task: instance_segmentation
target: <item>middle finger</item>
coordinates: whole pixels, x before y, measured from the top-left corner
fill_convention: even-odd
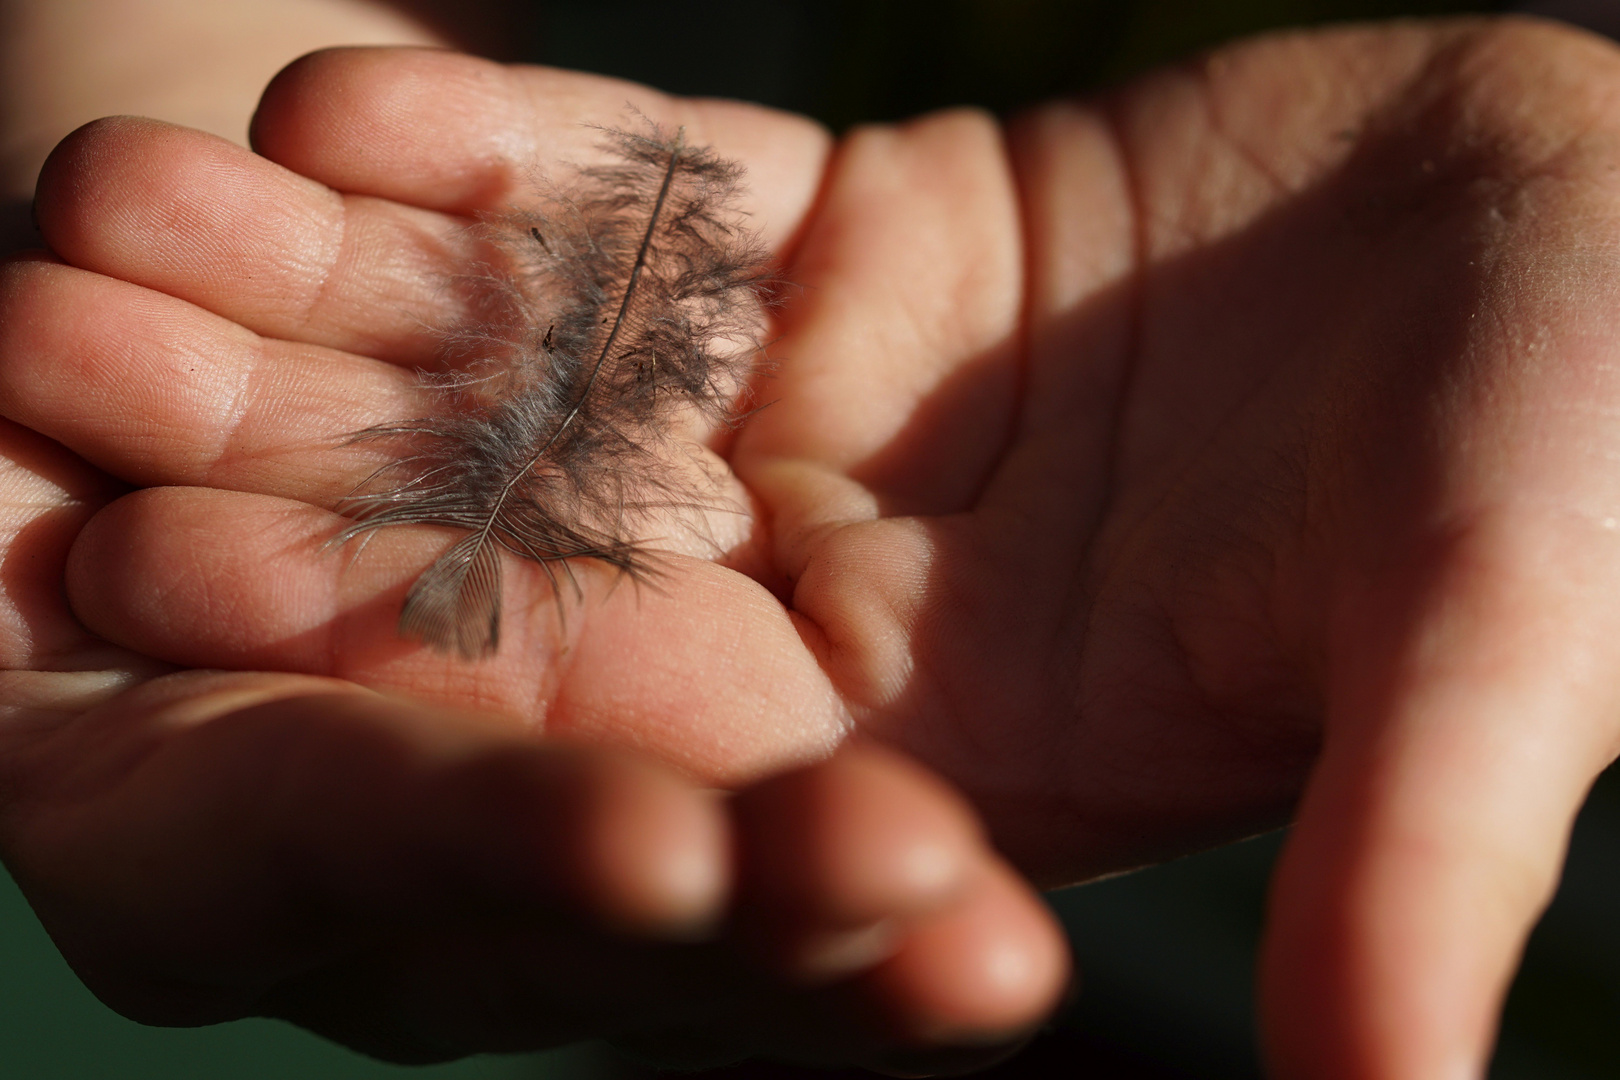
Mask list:
[[[300,341],[413,365],[430,363],[439,345],[438,329],[458,322],[457,292],[445,286],[471,253],[466,219],[372,198],[343,195],[219,138],[148,120],[115,117],[82,127],[56,148],[41,174],[35,208],[46,243],[68,263],[183,299],[265,336]]]
[[[413,373],[395,365],[325,347],[266,338],[192,304],[136,285],[39,259],[14,263],[0,272],[0,304],[8,314],[0,323],[0,413],[67,446],[82,457],[129,482],[141,485],[200,485],[276,495],[330,508],[381,462],[384,446],[347,443],[347,436],[366,427],[421,415],[425,397]]]

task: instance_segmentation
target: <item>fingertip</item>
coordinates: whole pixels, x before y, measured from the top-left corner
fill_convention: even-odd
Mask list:
[[[309,270],[310,253],[322,251],[341,210],[327,191],[268,163],[237,144],[208,133],[142,117],[118,116],[92,121],[73,132],[56,147],[42,169],[34,203],[40,232],[51,249],[71,265],[142,285],[246,323],[263,315],[257,305],[287,303],[287,296],[260,296],[242,283],[263,274],[266,282]]]
[[[575,840],[580,857],[584,901],[605,925],[624,932],[666,939],[690,940],[708,937],[720,920],[731,891],[731,835],[720,798],[663,768],[632,758],[605,759],[599,786],[592,794],[592,804],[580,815],[582,826]]]
[[[453,214],[472,215],[510,201],[533,186],[535,170],[598,158],[599,127],[627,124],[626,106],[671,127],[685,125],[693,137],[748,165],[751,180],[743,208],[770,245],[788,243],[816,198],[832,138],[821,126],[805,118],[736,101],[674,99],[645,86],[587,73],[496,62],[451,51],[417,47],[332,48],[300,58],[277,75],[263,95],[249,132],[252,146],[267,158],[341,192],[374,196]]]
[[[387,46],[333,46],[307,52],[283,66],[270,80],[262,92],[249,125],[249,145],[257,153],[294,168],[285,158],[295,158],[309,146],[302,134],[324,130],[354,107],[351,98],[365,90],[364,74],[372,54],[392,55],[414,50]]]
[[[850,745],[830,760],[776,777],[738,795],[734,803],[750,890],[761,900],[794,908],[803,918],[831,926],[860,926],[937,907],[959,890],[986,850],[976,819],[961,798],[938,779],[904,757],[872,745]]]
[[[128,580],[126,570],[140,569],[137,552],[115,541],[141,517],[141,504],[151,498],[143,493],[132,493],[101,508],[79,531],[68,552],[64,572],[64,587],[69,604],[92,631],[105,636],[123,624],[127,616],[126,591],[112,586]]]
[[[730,891],[730,836],[719,798],[656,764],[620,754],[550,746],[505,749],[466,764],[453,779],[461,804],[470,806],[475,830],[489,838],[486,876],[519,896],[528,894],[543,902],[561,900],[573,913],[612,933],[667,940],[691,940],[705,937],[720,920]]]
[[[872,745],[849,746],[830,760],[771,779],[737,796],[732,807],[737,824],[741,872],[739,921],[765,962],[800,981],[824,982],[871,966],[891,954],[908,921],[948,905],[992,856],[969,809],[951,789],[907,759]]]
[[[294,136],[301,125],[313,119],[306,114],[315,101],[310,89],[321,85],[325,73],[335,65],[342,66],[345,53],[361,50],[365,47],[336,46],[311,51],[295,58],[275,73],[262,91],[249,123],[248,136],[249,146],[257,153],[280,162],[281,156],[302,144]]]
[[[979,1049],[1000,1047],[1019,1040],[1042,1022],[1059,1003],[1070,983],[1072,968],[1067,940],[1055,919],[1029,886],[1002,864],[985,873],[961,903],[914,925],[894,956],[861,978],[861,990],[882,1014],[895,1038],[916,1049]]]
[[[250,124],[250,146],[268,159],[338,190],[375,195],[455,213],[469,213],[499,202],[509,185],[512,162],[502,160],[498,146],[486,145],[470,153],[466,141],[492,128],[491,114],[502,117],[510,110],[501,66],[490,60],[423,46],[332,47],[307,54],[282,69],[266,87]]]
[[[85,181],[102,171],[101,164],[116,153],[117,146],[132,134],[141,122],[131,117],[113,116],[96,119],[80,126],[61,139],[48,155],[37,178],[32,208],[34,220],[43,238],[53,251],[73,262],[73,252],[83,247],[84,214],[76,212],[78,202],[88,194],[90,187]]]
[[[38,227],[51,249],[75,265],[100,270],[84,257],[110,238],[112,250],[123,253],[115,227],[132,222],[131,204],[140,197],[167,198],[170,213],[179,219],[166,223],[171,226],[192,221],[182,194],[198,174],[228,173],[249,154],[238,145],[215,135],[143,116],[114,115],[91,120],[68,134],[53,149],[40,170],[33,207]]]
[[[152,540],[163,535],[168,521],[188,519],[171,517],[177,507],[186,507],[193,489],[159,487],[136,490],[111,501],[85,523],[68,551],[64,574],[66,597],[75,614],[93,633],[155,656],[169,656],[182,663],[192,660],[184,652],[187,641],[217,643],[226,635],[215,633],[211,640],[195,636],[194,615],[211,611],[217,595],[210,589],[207,575],[181,551],[173,550]],[[192,666],[217,667],[226,665],[202,663]]]
[[[307,81],[310,69],[319,65],[324,54],[332,50],[320,49],[301,55],[278,70],[261,93],[248,127],[248,145],[255,153],[286,164],[280,145],[289,134],[289,121],[296,117],[301,86]]]
[[[304,693],[233,712],[228,723],[214,723],[216,758],[223,740],[270,771],[272,799],[253,812],[276,846],[323,854],[318,861],[339,884],[350,877],[348,903],[408,921],[445,916],[582,923],[622,935],[689,941],[719,921],[730,890],[730,837],[719,798],[660,765],[623,754],[536,741],[525,724],[503,715],[445,710],[356,690],[343,693]],[[321,686],[325,683],[283,675],[271,684]]]

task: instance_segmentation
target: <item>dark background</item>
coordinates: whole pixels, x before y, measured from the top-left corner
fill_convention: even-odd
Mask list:
[[[1350,19],[1486,10],[1493,5],[1302,0],[935,0],[792,0],[684,2],[677,0],[550,0],[499,51],[533,60],[632,78],[673,92],[739,97],[810,113],[836,128],[967,102],[1004,112],[1045,97],[1103,86],[1204,46],[1266,28]],[[1252,967],[1269,867],[1282,841],[1273,835],[1125,877],[1057,893],[1050,899],[1070,931],[1084,990],[1030,1049],[989,1076],[1065,1075],[1096,1080],[1236,1080],[1260,1076],[1253,1035]],[[70,974],[9,880],[0,875],[0,1076],[45,1080],[202,1080],[417,1078],[421,1080],[573,1080],[654,1075],[595,1047],[516,1058],[486,1058],[426,1069],[402,1069],[362,1059],[280,1023],[255,1020],[190,1032],[140,1028],[102,1008]],[[1509,1002],[1492,1080],[1620,1077],[1620,1043],[1611,1033],[1620,1007],[1620,921],[1609,916],[1620,895],[1620,776],[1603,777],[1580,819],[1563,887],[1533,939]],[[1620,2],[1571,2],[1553,7],[1598,26],[1620,27]],[[750,1064],[703,1076],[732,1080],[826,1075]]]

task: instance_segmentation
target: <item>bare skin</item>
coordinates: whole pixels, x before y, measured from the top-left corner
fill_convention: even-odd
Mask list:
[[[287,62],[313,49],[335,44],[457,45],[407,4],[396,5],[375,0],[288,0],[275,4],[242,3],[216,4],[187,0],[0,0],[0,197],[28,199],[39,167],[55,143],[79,125],[108,114],[136,114],[162,118],[244,142],[247,122],[265,83]],[[458,43],[478,48],[477,40]]]
[[[1082,879],[1298,819],[1276,882],[1262,975],[1268,1054],[1278,1077],[1478,1076],[1520,945],[1554,884],[1570,821],[1592,777],[1614,757],[1620,495],[1613,473],[1616,195],[1620,67],[1607,45],[1533,24],[1467,23],[1298,35],[1239,46],[1096,102],[1051,104],[1003,131],[971,112],[858,132],[836,148],[804,121],[737,105],[674,101],[608,81],[421,52],[332,52],[295,64],[269,90],[253,130],[258,157],[193,132],[125,119],[85,128],[56,152],[40,185],[40,225],[57,256],[6,270],[0,409],[84,460],[13,431],[31,502],[16,513],[15,557],[64,572],[72,614],[44,595],[14,604],[11,668],[51,668],[13,722],[5,854],[44,903],[114,826],[146,835],[109,793],[159,755],[114,752],[110,786],[72,779],[76,731],[109,748],[153,745],[57,719],[148,663],[299,673],[507,715],[517,729],[663,757],[698,782],[735,786],[826,754],[852,731],[910,752],[963,789],[1017,865],[1043,883]],[[757,507],[751,532],[722,564],[672,556],[666,588],[638,595],[594,577],[562,643],[543,575],[513,566],[509,647],[475,669],[400,644],[390,626],[402,591],[444,538],[384,534],[353,564],[322,550],[336,502],[368,464],[330,449],[330,435],[411,413],[405,366],[423,357],[422,318],[444,317],[458,221],[516,191],[529,164],[584,154],[578,122],[614,119],[629,93],[644,111],[749,164],[756,218],[804,286],[779,315],[775,401],[721,451]],[[202,810],[223,763],[202,754],[172,798]],[[1050,998],[1051,974],[1019,981],[1025,1020]],[[91,715],[117,731],[141,714],[115,698]],[[922,1001],[921,981],[887,998],[899,1010]],[[148,489],[121,498],[95,470]]]
[[[547,741],[501,718],[421,708],[335,681],[284,676],[196,673],[159,678],[51,730],[7,745],[3,844],[7,862],[69,961],[107,1004],[146,1023],[194,1025],[253,1015],[279,1016],[389,1061],[432,1062],[479,1051],[528,1050],[604,1036],[674,1064],[698,1064],[757,1054],[814,1062],[953,1071],[1005,1055],[1051,1007],[1067,976],[1061,933],[1024,882],[995,856],[962,799],[910,762],[867,745],[751,786],[731,801],[637,757]]]
[[[0,851],[69,959],[97,994],[130,1017],[193,1025],[253,1013],[285,1017],[378,1056],[412,1062],[606,1036],[673,1063],[695,1063],[755,1054],[914,1071],[964,1068],[1006,1054],[1048,1010],[1067,982],[1063,937],[1032,891],[995,853],[962,800],[908,761],[868,745],[749,786],[733,800],[633,754],[541,739],[525,719],[426,709],[327,678],[189,673],[87,634],[61,594],[62,562],[84,520],[125,486],[49,440],[7,422],[2,437],[11,576],[5,602]],[[347,3],[199,12],[180,2],[121,7],[150,42],[132,49],[128,29],[88,4],[9,7],[11,42],[38,76],[7,88],[8,175],[32,182],[47,147],[76,124],[112,107],[150,111],[242,140],[258,86],[284,59],[324,40],[437,41],[384,6]],[[98,44],[155,62],[137,71],[95,63]],[[159,62],[172,49],[217,59],[218,68]]]

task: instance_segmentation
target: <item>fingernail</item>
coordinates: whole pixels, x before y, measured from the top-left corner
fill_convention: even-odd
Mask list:
[[[845,930],[812,932],[802,935],[780,954],[782,965],[791,978],[814,985],[833,982],[873,967],[893,954],[898,940],[893,925],[886,920],[862,927]]]

